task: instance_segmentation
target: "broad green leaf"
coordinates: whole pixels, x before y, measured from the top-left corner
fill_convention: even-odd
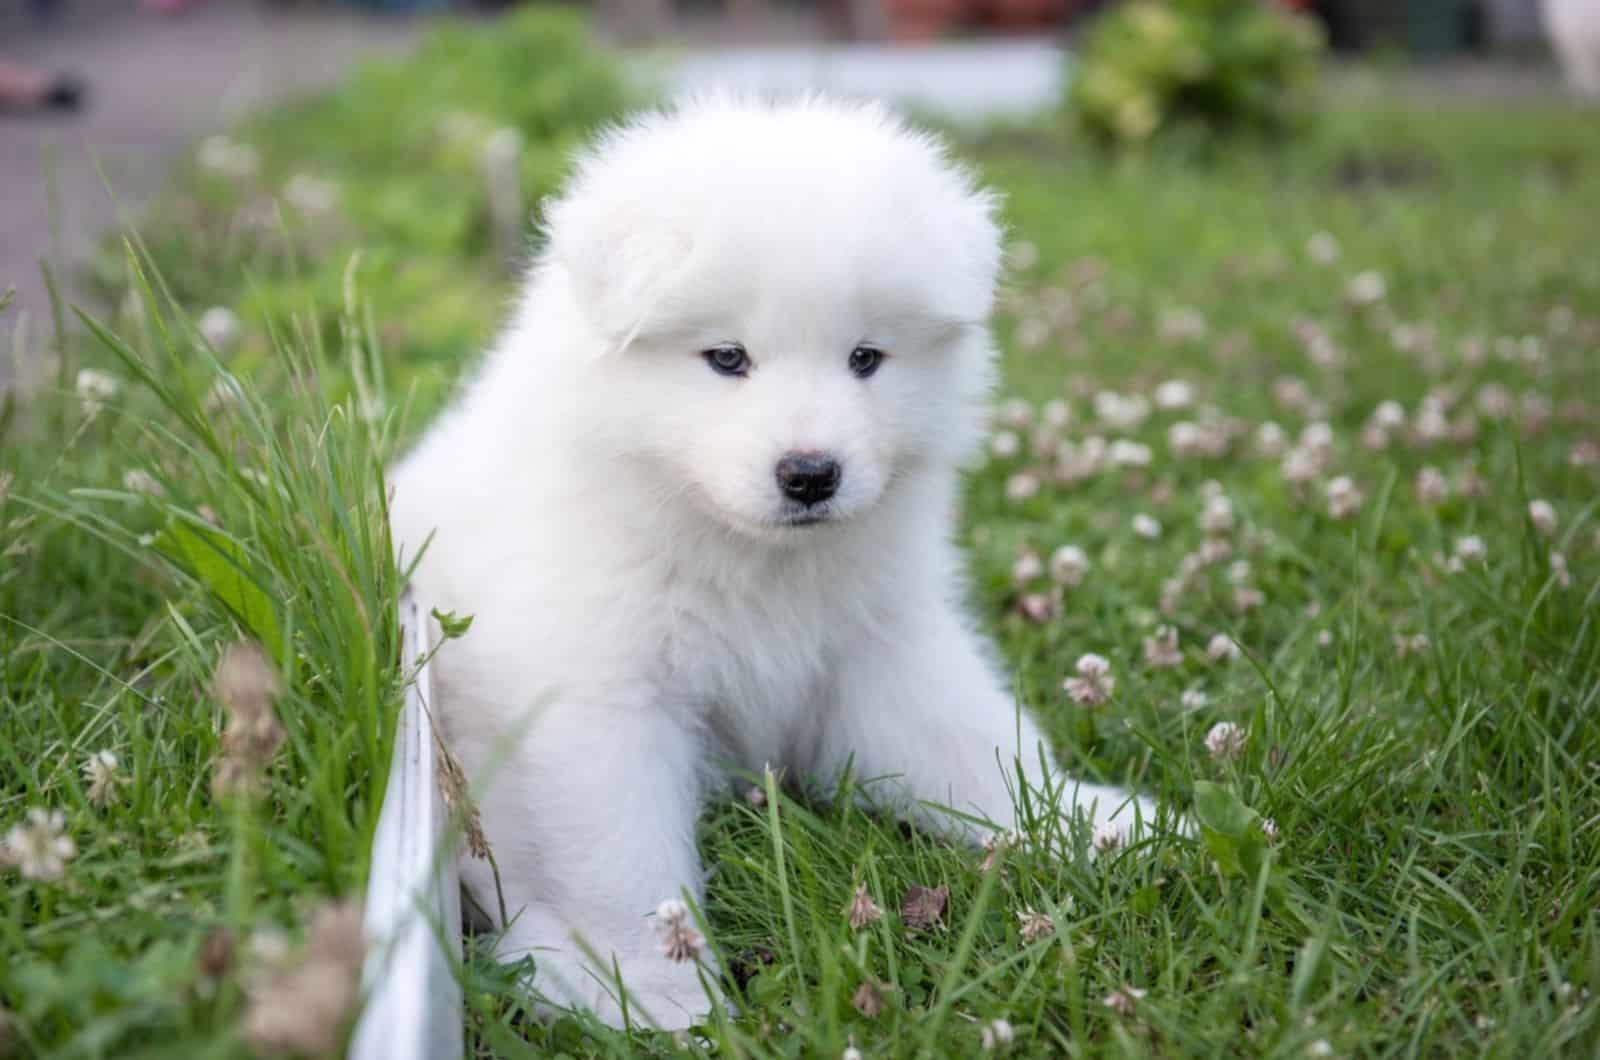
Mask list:
[[[248,572],[248,560],[240,546],[220,532],[202,529],[189,523],[173,521],[162,538],[163,551],[205,586],[251,634],[272,652],[276,652],[282,644],[280,628],[271,598]]]

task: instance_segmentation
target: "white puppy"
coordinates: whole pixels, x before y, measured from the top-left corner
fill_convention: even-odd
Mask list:
[[[535,952],[539,988],[617,1023],[621,1013],[604,980],[614,959],[631,998],[664,1027],[683,1026],[710,1006],[692,964],[664,960],[650,916],[662,899],[703,892],[695,818],[731,768],[831,779],[850,763],[872,792],[925,828],[968,832],[933,803],[1010,827],[1015,763],[1035,787],[1042,782],[1040,734],[999,678],[963,609],[962,558],[953,543],[959,465],[979,442],[995,361],[987,324],[1001,251],[992,203],[928,136],[910,131],[880,108],[813,100],[781,105],[715,99],[642,119],[603,138],[548,210],[548,242],[533,267],[514,320],[456,403],[393,476],[393,525],[405,558],[432,536],[415,579],[430,606],[476,616],[469,635],[437,658],[438,706],[448,738],[475,781],[512,921],[501,942],[506,956]],[[1125,830],[1154,810],[1120,789],[1066,785],[1097,826]],[[486,864],[465,860],[462,871],[480,906],[498,908]],[[575,935],[607,965],[595,976]]]

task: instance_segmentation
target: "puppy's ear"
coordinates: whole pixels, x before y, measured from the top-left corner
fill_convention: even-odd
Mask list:
[[[579,194],[556,203],[550,211],[546,261],[565,272],[581,310],[604,341],[603,355],[625,350],[645,326],[660,303],[673,276],[692,249],[692,240],[665,222],[659,202],[597,194]]]

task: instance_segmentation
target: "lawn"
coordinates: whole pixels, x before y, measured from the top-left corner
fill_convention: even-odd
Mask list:
[[[1054,117],[960,134],[959,148],[1005,196],[1012,265],[997,324],[1007,364],[989,458],[970,475],[962,531],[973,561],[973,604],[1068,764],[1082,775],[1133,783],[1197,813],[1201,834],[1104,852],[1041,821],[991,857],[913,833],[852,806],[804,801],[762,777],[763,793],[706,810],[707,936],[733,980],[740,1014],[680,1038],[533,1019],[525,991],[473,941],[464,969],[469,1043],[478,1055],[927,1055],[1594,1056],[1600,1040],[1600,255],[1600,147],[1592,115],[1556,101],[1487,105],[1410,99],[1376,73],[1338,79],[1320,122],[1295,143],[1104,158]],[[94,270],[101,335],[34,332],[33,396],[5,406],[0,461],[0,837],[15,827],[0,885],[0,1056],[250,1056],[293,991],[280,951],[314,925],[311,955],[338,966],[333,897],[359,894],[405,668],[399,664],[380,475],[492,331],[512,281],[496,222],[511,169],[528,204],[558,182],[567,150],[630,101],[614,72],[569,20],[536,16],[497,32],[448,33],[417,63],[364,73],[334,96],[263,117],[204,146],[130,246],[110,247]],[[1062,686],[1089,652],[1109,659],[1116,686],[1107,703],[1079,705]],[[911,887],[947,889],[940,916],[918,928],[902,906]],[[241,635],[262,643],[276,677],[239,678]],[[861,886],[883,913],[854,928],[846,911]]]

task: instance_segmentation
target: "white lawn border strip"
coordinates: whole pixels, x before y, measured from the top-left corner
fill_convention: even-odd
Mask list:
[[[458,1060],[464,1052],[463,994],[452,967],[462,953],[459,882],[448,816],[438,781],[438,750],[428,712],[433,706],[430,665],[424,661],[406,691],[395,740],[392,764],[372,847],[363,921],[368,948],[363,974],[365,1005],[350,1042],[348,1060]],[[404,666],[414,666],[429,652],[428,611],[408,592],[399,604]]]

